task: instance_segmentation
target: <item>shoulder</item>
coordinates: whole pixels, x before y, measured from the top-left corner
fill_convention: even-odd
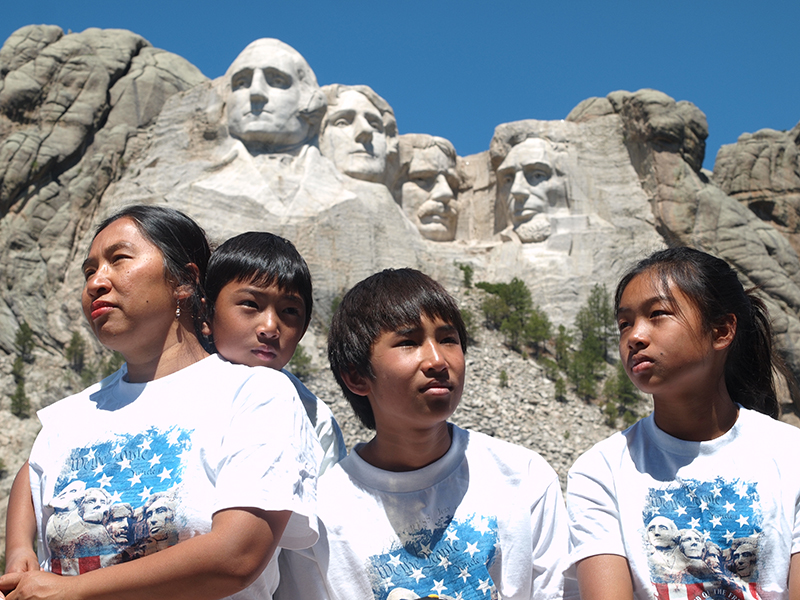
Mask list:
[[[771,441],[770,444],[773,447],[781,447],[779,440],[784,440],[787,442],[800,443],[800,428],[794,426],[766,415],[754,410],[740,407],[739,425],[742,436],[756,436],[762,439],[767,435]]]
[[[64,417],[74,414],[75,411],[80,409],[85,406],[91,406],[91,400],[93,396],[99,392],[113,393],[122,377],[128,372],[124,364],[121,368],[102,380],[72,395],[62,399],[52,404],[37,411],[37,415],[43,426],[50,422],[57,422],[62,421]]]
[[[624,431],[618,432],[599,442],[580,455],[569,470],[570,477],[577,473],[588,473],[597,474],[598,469],[607,470],[612,470],[614,465],[629,458],[634,448],[644,443],[643,439],[646,435],[646,419],[653,418],[649,416],[642,419]]]
[[[287,375],[280,371],[264,367],[250,367],[245,365],[232,363],[215,354],[192,366],[198,371],[198,379],[208,381],[215,381],[234,388],[260,385],[271,386],[277,386],[282,390],[291,390],[292,395],[298,395],[295,387]],[[187,373],[187,377],[195,377],[194,373]]]
[[[540,454],[530,449],[474,431],[461,429],[454,426],[454,436],[461,435],[465,436],[466,445],[465,454],[468,460],[482,460],[489,461],[498,468],[499,472],[507,476],[522,476],[535,475],[539,478],[546,478],[547,483],[552,479],[558,479],[555,471]]]

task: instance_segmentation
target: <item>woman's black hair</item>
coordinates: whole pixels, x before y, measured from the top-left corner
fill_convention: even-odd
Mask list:
[[[332,371],[343,392],[360,421],[369,429],[375,429],[374,413],[367,397],[356,394],[350,390],[344,381],[341,373],[352,373],[374,380],[375,376],[371,362],[373,345],[381,334],[388,331],[396,331],[407,326],[420,324],[423,314],[431,319],[437,318],[454,327],[459,337],[462,351],[467,352],[467,335],[461,313],[454,299],[440,284],[420,271],[408,268],[398,269],[387,269],[375,274],[360,282],[345,295],[332,318],[328,340],[328,355]]]
[[[708,331],[724,322],[733,314],[736,319],[736,334],[730,347],[725,366],[725,381],[728,392],[734,402],[776,418],[781,414],[773,376],[777,373],[784,376],[791,386],[795,381],[784,362],[775,352],[772,327],[764,302],[754,294],[755,289],[745,290],[733,269],[723,260],[701,251],[686,247],[676,247],[656,252],[641,261],[624,275],[617,287],[615,295],[615,311],[618,310],[623,292],[631,281],[640,274],[647,273],[655,277],[660,292],[673,301],[669,284],[674,285],[693,302],[700,315],[702,324]]]
[[[145,238],[160,250],[164,258],[165,276],[177,286],[186,285],[194,291],[182,308],[190,310],[193,316],[195,331],[199,340],[203,341],[202,327],[204,315],[203,293],[203,283],[210,255],[210,248],[204,231],[196,222],[182,212],[167,207],[148,205],[132,205],[123,209],[104,220],[95,230],[95,237],[113,222],[123,218],[131,219]],[[194,264],[199,272],[189,268],[189,264]]]

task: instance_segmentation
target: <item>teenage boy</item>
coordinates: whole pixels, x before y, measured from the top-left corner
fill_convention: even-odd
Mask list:
[[[202,332],[211,337],[216,351],[228,361],[254,367],[263,366],[282,371],[293,383],[315,429],[324,453],[320,474],[347,454],[340,429],[327,405],[321,401],[296,377],[285,369],[309,325],[313,305],[311,276],[305,261],[290,241],[268,232],[247,232],[227,240],[212,253],[206,272],[205,287],[208,316]]]
[[[320,541],[307,552],[292,554],[282,566],[281,585],[275,597],[284,600],[375,598],[393,600],[416,598],[546,599],[564,597],[562,571],[568,550],[566,516],[557,475],[537,453],[448,423],[462,396],[465,369],[466,331],[455,300],[436,281],[414,269],[385,270],[357,284],[342,300],[331,324],[328,348],[332,371],[359,419],[376,433],[370,441],[359,446],[318,481]]]

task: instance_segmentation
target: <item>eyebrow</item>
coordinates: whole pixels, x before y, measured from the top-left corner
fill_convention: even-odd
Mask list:
[[[662,295],[657,296],[653,296],[645,300],[641,305],[650,306],[658,302],[669,302],[670,299]],[[629,311],[633,311],[634,309],[630,307],[624,306],[619,306],[617,309],[616,314],[619,315],[623,312]]]

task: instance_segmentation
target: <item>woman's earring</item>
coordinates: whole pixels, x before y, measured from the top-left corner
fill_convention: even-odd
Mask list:
[[[180,305],[178,301],[176,304],[176,305],[175,317],[177,321],[180,317],[181,313]]]

